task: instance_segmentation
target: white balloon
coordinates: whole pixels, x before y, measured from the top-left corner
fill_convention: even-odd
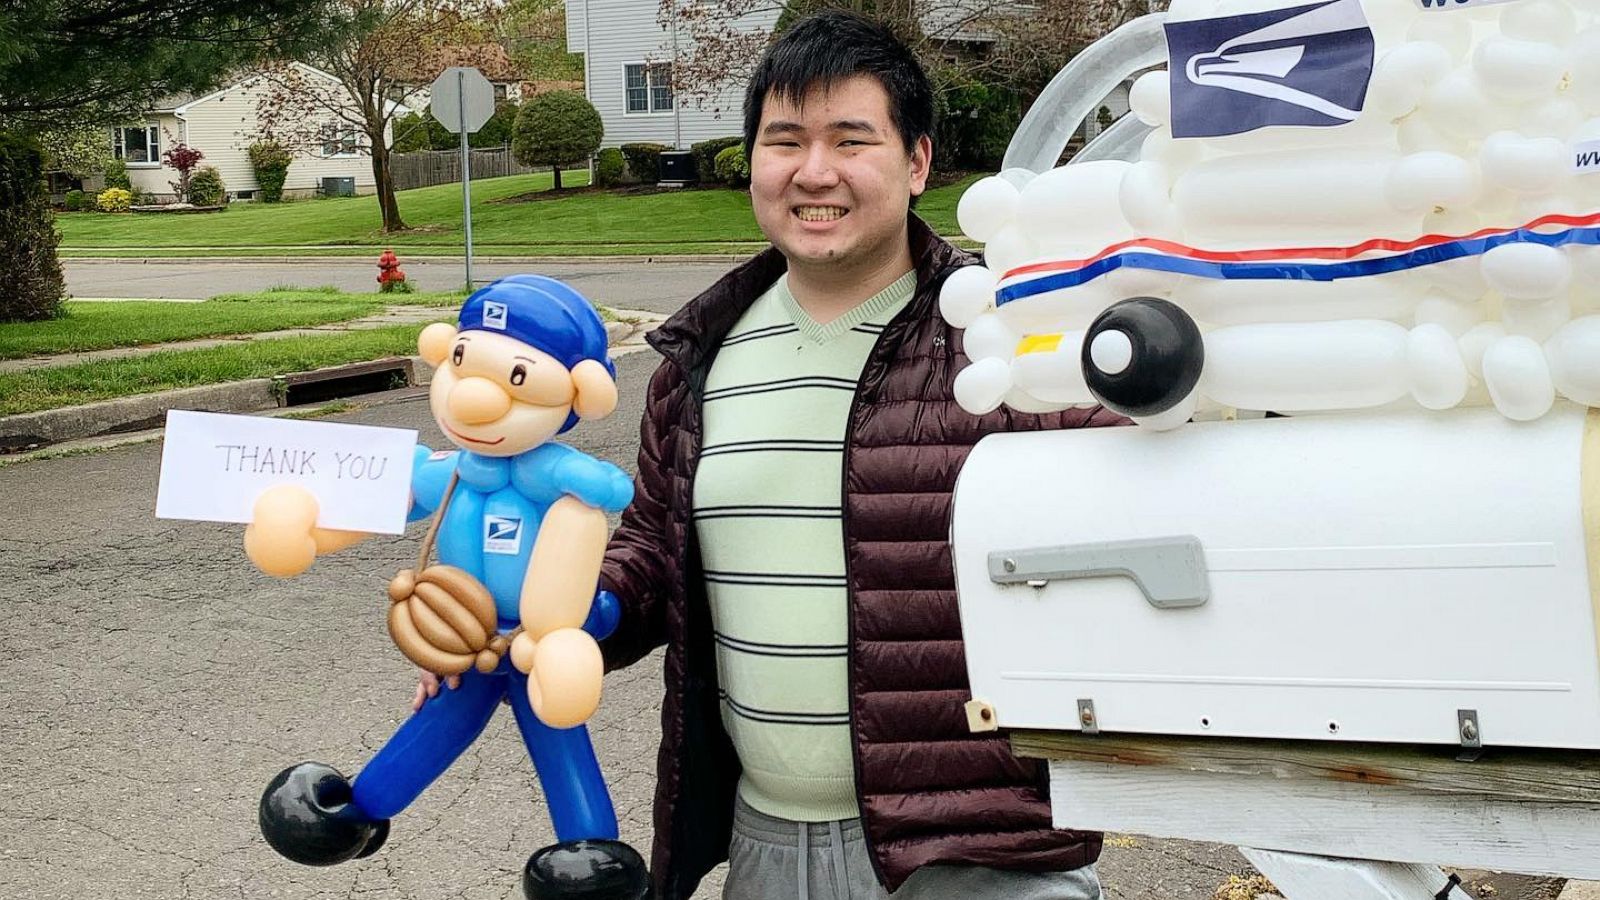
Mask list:
[[[1520,131],[1529,137],[1552,138],[1564,141],[1583,125],[1586,114],[1579,104],[1564,95],[1538,101],[1529,106],[1520,121]]]
[[[1473,203],[1481,190],[1476,169],[1462,157],[1436,151],[1424,151],[1404,157],[1391,168],[1385,183],[1385,192],[1389,202],[1395,209],[1408,212],[1424,212],[1436,207],[1451,208],[1464,207]]]
[[[1085,381],[1081,361],[1081,349],[1085,334],[1082,330],[1062,333],[1054,349],[1033,351],[1017,355],[1011,362],[1011,377],[1015,386],[1046,402],[1075,404],[1096,402]]]
[[[1521,40],[1503,35],[1490,35],[1474,48],[1472,67],[1478,81],[1489,95],[1510,102],[1526,101],[1554,94],[1567,70],[1568,58],[1560,47],[1539,41]]]
[[[1458,341],[1463,361],[1474,378],[1482,378],[1482,362],[1488,347],[1507,336],[1504,326],[1497,321],[1488,321],[1480,324],[1467,331]]]
[[[1481,322],[1484,318],[1482,305],[1475,300],[1464,301],[1435,290],[1422,299],[1416,310],[1415,321],[1417,325],[1433,325],[1441,327],[1452,335],[1459,337]]]
[[[1400,118],[1397,131],[1397,143],[1400,149],[1408,153],[1429,150],[1434,150],[1457,154],[1464,152],[1468,144],[1467,139],[1447,132],[1436,124],[1426,113],[1420,112]]]
[[[1020,336],[1008,326],[997,313],[985,313],[977,317],[963,332],[963,347],[968,358],[973,360],[998,359],[1005,361],[1008,366],[1020,340]]]
[[[1501,320],[1509,334],[1526,336],[1541,342],[1549,338],[1572,318],[1571,304],[1566,296],[1547,299],[1533,300],[1520,300],[1507,298],[1502,301]]]
[[[973,240],[986,243],[1003,227],[1015,219],[1020,191],[1011,182],[998,176],[988,176],[974,183],[963,192],[957,207],[957,222],[963,233]]]
[[[1137,77],[1129,91],[1129,100],[1130,110],[1144,123],[1154,127],[1165,126],[1170,123],[1171,116],[1169,76],[1167,70],[1154,70]]]
[[[1420,405],[1433,410],[1449,409],[1460,404],[1465,397],[1469,386],[1469,377],[1455,338],[1449,331],[1437,324],[1425,324],[1414,329],[1408,334],[1406,354],[1412,396]]]
[[[1044,414],[1063,410],[1073,407],[1072,403],[1048,401],[1038,398],[1019,388],[1013,387],[1003,398],[1004,405],[1018,412],[1030,414]]]
[[[1364,408],[1384,405],[1407,395],[1411,381],[1407,366],[1408,333],[1404,326],[1372,319],[1299,324],[1271,323],[1244,325],[1216,329],[1205,336],[1206,360],[1199,389],[1208,398],[1235,408],[1286,412]]]
[[[1483,377],[1495,406],[1505,417],[1520,421],[1530,421],[1543,415],[1553,406],[1555,391],[1550,370],[1541,346],[1530,338],[1513,334],[1488,346],[1482,361]]]
[[[1577,103],[1590,115],[1600,115],[1600,26],[1591,26],[1580,33],[1575,39],[1570,49],[1572,61],[1570,72],[1571,83],[1568,89],[1568,96]]]
[[[977,361],[957,374],[953,384],[953,394],[956,401],[964,410],[974,415],[984,415],[997,409],[1011,388],[1009,366],[1004,360],[990,358]]]
[[[1146,160],[1134,164],[1123,177],[1119,191],[1119,203],[1124,218],[1140,233],[1151,236],[1176,236],[1181,228],[1170,194],[1171,177],[1167,167],[1159,162]]]
[[[1133,164],[1121,161],[1104,160],[1060,167],[1040,175],[1021,191],[1016,220],[1041,244],[1057,240],[1078,240],[1101,247],[1134,236],[1134,228],[1123,218],[1118,197],[1122,178]]]
[[[1450,70],[1452,62],[1449,52],[1439,44],[1426,41],[1415,41],[1399,45],[1383,55],[1376,63],[1369,83],[1364,110],[1388,119],[1397,119],[1410,113],[1419,105],[1428,86],[1438,81]]]
[[[1493,102],[1470,70],[1457,68],[1426,91],[1420,113],[1443,133],[1459,140],[1475,139],[1504,126],[1507,115]]]
[[[1036,177],[1037,173],[1025,168],[1016,167],[1003,170],[997,176],[1012,184],[1019,192]]]
[[[1558,0],[1520,0],[1506,6],[1500,15],[1500,29],[1505,35],[1522,40],[1562,45],[1572,40],[1577,30],[1577,19],[1570,6]]]
[[[1132,362],[1134,354],[1132,340],[1126,333],[1118,330],[1109,329],[1099,333],[1090,344],[1090,357],[1096,369],[1108,375],[1115,375],[1125,371]]]
[[[1408,28],[1407,37],[1413,41],[1430,41],[1444,48],[1453,60],[1459,61],[1465,57],[1471,46],[1473,36],[1471,23],[1465,16],[1431,14],[1417,17]]]
[[[1135,416],[1131,418],[1137,425],[1155,431],[1167,431],[1180,427],[1188,422],[1194,415],[1198,406],[1199,396],[1198,391],[1192,391],[1186,397],[1173,407],[1163,412],[1148,416]]]
[[[982,265],[962,267],[951,274],[942,286],[939,299],[940,312],[945,321],[956,328],[966,328],[981,314],[993,308],[997,276],[991,271]]]
[[[1481,265],[1483,276],[1490,288],[1511,299],[1534,300],[1553,298],[1565,292],[1571,281],[1572,269],[1570,262],[1562,250],[1534,243],[1521,241],[1497,246],[1483,255]]]
[[[1012,269],[1035,258],[1040,254],[1036,244],[1020,224],[1014,223],[1004,227],[985,245],[983,253],[985,266],[1001,278]]]
[[[1525,193],[1538,193],[1550,190],[1568,175],[1570,164],[1568,147],[1561,141],[1553,138],[1528,138],[1511,131],[1501,131],[1489,135],[1484,141],[1479,154],[1479,159],[1485,179],[1492,184]]]
[[[1600,407],[1600,316],[1589,316],[1572,321],[1557,332],[1543,347],[1550,365],[1553,382],[1562,395],[1576,402],[1593,407]]]

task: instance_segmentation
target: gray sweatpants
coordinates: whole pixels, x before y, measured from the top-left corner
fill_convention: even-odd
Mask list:
[[[767,816],[739,800],[736,804],[728,870],[723,893],[724,900],[888,900],[1022,900],[1102,900],[1100,886],[1093,866],[1058,873],[1029,873],[970,866],[934,865],[917,870],[892,896],[877,882],[867,851],[860,821],[801,823]]]

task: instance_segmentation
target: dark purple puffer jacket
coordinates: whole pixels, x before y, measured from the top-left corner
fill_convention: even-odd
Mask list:
[[[951,490],[971,446],[989,433],[1120,424],[1126,421],[1100,408],[1035,416],[1002,410],[977,418],[953,401],[952,383],[967,360],[960,350],[960,335],[937,315],[937,290],[951,271],[975,260],[938,238],[914,215],[910,221],[911,249],[918,276],[915,296],[885,330],[865,366],[852,408],[845,453],[844,510],[850,641],[850,703],[857,786],[871,855],[882,884],[893,891],[917,868],[932,862],[1062,871],[1092,863],[1101,849],[1099,834],[1052,830],[1044,767],[1013,756],[1004,737],[970,734],[963,706],[970,699],[948,538]],[[693,479],[701,441],[701,398],[708,370],[721,341],[745,310],[785,270],[783,256],[770,249],[730,273],[648,336],[665,360],[651,380],[642,429],[636,494],[607,550],[600,584],[623,600],[621,627],[603,646],[610,669],[628,665],[667,644],[652,867],[660,900],[683,900],[727,854],[739,763],[721,721],[710,615],[691,518]]]

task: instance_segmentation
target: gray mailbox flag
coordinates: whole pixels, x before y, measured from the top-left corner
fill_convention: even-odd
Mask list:
[[[495,109],[494,87],[478,69],[466,67],[452,67],[444,71],[432,84],[430,90],[430,109],[433,116],[452,133],[475,133],[493,116]]]

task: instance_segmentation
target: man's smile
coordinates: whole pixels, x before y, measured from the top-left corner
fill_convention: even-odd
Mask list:
[[[488,446],[496,445],[504,441],[504,436],[488,441],[467,436],[458,432],[441,422],[442,427],[453,436],[472,443],[482,444]]]
[[[794,213],[803,222],[825,222],[838,221],[850,212],[847,208],[829,205],[809,205],[794,207]]]

